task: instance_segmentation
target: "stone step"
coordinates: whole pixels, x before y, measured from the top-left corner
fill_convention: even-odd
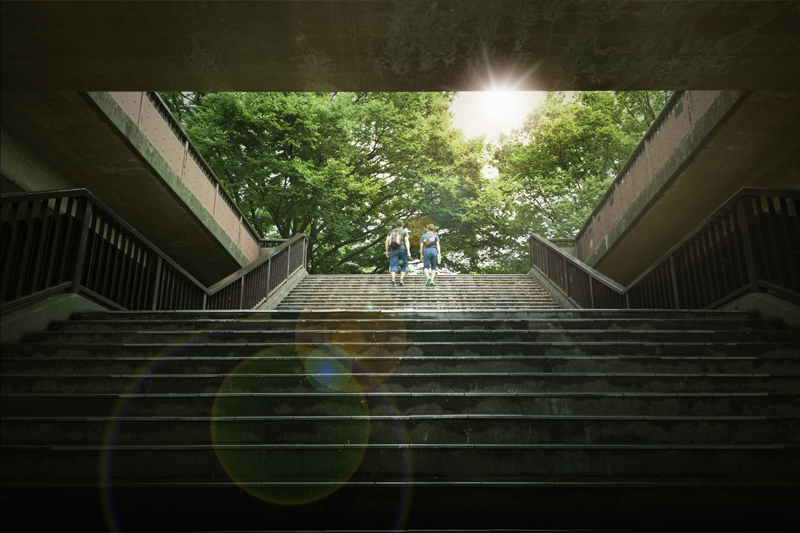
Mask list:
[[[390,362],[401,372],[573,372],[637,372],[710,373],[800,373],[800,356],[743,356],[739,357],[713,356],[700,357],[694,356],[633,355],[625,356],[531,356],[519,355],[515,356],[469,356],[465,357],[405,356],[401,359],[391,358]],[[249,356],[187,357],[177,355],[161,361],[148,357],[56,357],[4,356],[0,361],[0,373],[8,375],[37,373],[68,374],[131,374],[139,372],[145,367],[158,363],[157,373],[230,373]],[[299,357],[291,355],[279,356],[271,356],[259,369],[265,372],[286,373],[304,373]],[[358,364],[370,366],[383,363],[380,359],[361,357]],[[306,359],[306,363],[323,362],[327,359],[313,356]]]
[[[768,416],[715,416],[533,415],[511,414],[398,415],[394,414],[366,415],[357,398],[342,403],[336,416],[309,415],[251,416],[243,405],[233,409],[237,415],[185,417],[86,416],[58,417],[3,417],[2,445],[103,445],[113,432],[115,445],[212,445],[210,429],[231,444],[300,444],[362,442],[366,434],[374,444],[397,444],[400,437],[405,443],[460,444],[755,444],[782,443],[800,445],[800,415]]]
[[[473,413],[482,415],[503,414],[623,415],[628,416],[723,416],[727,415],[742,416],[800,415],[800,392],[525,392],[401,392],[397,393],[368,390],[361,392],[306,392],[302,393],[260,392],[250,393],[245,404],[249,416],[270,416],[291,413],[300,416],[340,414],[340,405],[356,398],[363,401],[367,413],[378,416],[387,414],[387,402],[399,413],[414,415]],[[80,416],[103,417],[117,411],[121,399],[126,402],[125,416],[202,417],[210,415],[216,398],[237,398],[230,394],[213,392],[167,393],[26,393],[0,394],[0,411],[3,417],[31,417],[46,413],[50,416]]]
[[[787,330],[733,332],[729,331],[697,330],[613,330],[597,329],[561,330],[457,329],[388,330],[374,327],[363,329],[347,324],[335,329],[335,334],[329,329],[274,329],[270,328],[241,330],[236,329],[190,330],[167,332],[144,330],[139,331],[115,330],[86,332],[76,331],[46,331],[26,336],[26,342],[61,343],[89,343],[111,338],[120,343],[169,343],[178,342],[182,339],[200,339],[207,343],[255,343],[264,344],[298,342],[345,342],[349,343],[390,341],[399,343],[462,342],[615,342],[714,343],[743,341],[753,343],[763,343],[771,341],[778,343],[800,343],[800,332]]]
[[[745,392],[800,392],[800,374],[704,374],[632,372],[598,373],[563,372],[557,373],[408,373],[394,372],[390,373],[372,373],[362,378],[367,382],[384,380],[380,389],[386,392],[500,392],[504,391],[581,392],[597,392],[649,391],[672,392],[690,391]],[[59,392],[63,393],[86,392],[127,392],[133,384],[138,382],[137,389],[147,393],[216,392],[230,374],[150,374],[145,377],[138,373],[113,375],[89,374],[17,374],[0,376],[0,393],[23,392]],[[351,377],[360,374],[330,372],[323,374],[276,374],[236,373],[236,385],[241,392],[307,392],[319,388],[324,391],[347,384]]]
[[[800,469],[800,446],[785,445],[728,447],[717,445],[675,447],[631,445],[623,447],[592,447],[585,445],[476,445],[459,446],[417,445],[413,448],[415,480],[461,479],[468,470],[472,479],[488,479],[502,473],[508,479],[571,477],[579,475],[582,480],[605,478],[613,471],[614,476],[635,479],[690,477],[723,480],[744,477],[769,477],[775,480],[795,481]],[[241,465],[251,465],[242,469],[242,481],[314,481],[322,479],[337,480],[355,466],[354,481],[363,477],[402,478],[410,473],[403,469],[409,449],[395,444],[384,446],[337,443],[330,446],[285,446],[267,447],[263,445],[213,447],[167,446],[155,449],[115,446],[113,467],[110,473],[116,481],[151,480],[153,466],[157,465],[162,479],[205,480],[228,477],[218,458],[223,456],[229,468],[239,469]],[[94,481],[99,476],[98,451],[60,448],[53,450],[3,447],[3,478],[9,480],[49,480]]]
[[[462,357],[467,356],[538,355],[601,355],[621,356],[632,355],[741,356],[759,356],[763,355],[795,357],[800,353],[796,343],[702,342],[561,342],[420,342],[393,342],[340,344],[341,348],[349,353],[370,352],[370,356],[398,359],[405,355]],[[109,342],[87,343],[20,343],[4,348],[9,355],[20,355],[46,357],[96,356],[103,357],[111,350],[116,356],[148,356],[158,358],[174,355],[214,357],[224,356],[249,357],[269,349],[282,350],[292,350],[296,348],[311,349],[318,347],[320,343],[223,343],[205,342],[204,338],[188,338],[179,343],[125,343]]]
[[[349,311],[333,314],[329,311],[314,311],[306,312],[298,310],[240,311],[145,311],[136,312],[126,311],[82,312],[73,314],[72,318],[78,320],[190,320],[200,318],[206,320],[258,319],[262,320],[283,319],[309,319],[319,317],[323,319],[333,317],[340,319],[349,318],[353,319],[362,318],[434,319],[439,320],[447,319],[529,320],[546,321],[568,319],[618,320],[623,319],[646,320],[705,320],[711,318],[733,321],[754,320],[754,315],[748,312],[730,311],[682,310],[581,310],[560,309],[556,310],[539,310],[493,311],[475,312],[459,310],[445,311],[417,311],[389,312]]]
[[[758,319],[727,320],[721,319],[710,319],[699,322],[693,319],[658,320],[638,319],[563,319],[546,321],[513,319],[505,320],[475,319],[462,319],[444,320],[411,318],[407,319],[380,317],[379,321],[374,318],[342,318],[339,322],[355,325],[363,329],[380,326],[387,330],[456,329],[473,329],[490,330],[497,329],[530,330],[546,329],[557,330],[593,329],[610,330],[692,330],[697,329],[721,331],[741,330],[746,331],[776,331],[775,325],[767,321]],[[223,320],[219,319],[149,320],[71,320],[55,323],[51,329],[59,331],[147,331],[204,330],[235,329],[240,330],[269,328],[273,329],[316,328],[330,327],[330,320],[321,317],[292,319],[278,318],[269,320],[253,319],[238,319]]]

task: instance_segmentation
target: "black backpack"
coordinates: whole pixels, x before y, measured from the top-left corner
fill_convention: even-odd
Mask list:
[[[402,247],[402,235],[400,231],[396,230],[392,230],[390,233],[391,238],[390,245],[391,250],[395,250]]]

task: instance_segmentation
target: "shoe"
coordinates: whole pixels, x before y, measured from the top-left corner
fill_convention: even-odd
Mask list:
[[[431,279],[430,284],[431,285],[435,285],[435,283],[433,279]]]
[[[427,278],[426,285],[426,286],[430,286],[432,282],[431,278]]]
[[[404,281],[402,278],[400,281],[399,279],[399,284],[400,286],[404,286]]]
[[[395,287],[396,285],[396,284],[395,280],[392,280],[391,283],[391,287]]]

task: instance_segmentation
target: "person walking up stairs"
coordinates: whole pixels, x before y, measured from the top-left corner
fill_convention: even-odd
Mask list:
[[[427,232],[420,237],[420,258],[423,262],[424,271],[427,277],[426,286],[435,285],[435,276],[439,258],[441,254],[440,241],[438,235],[434,234],[435,226],[430,223],[427,227]]]

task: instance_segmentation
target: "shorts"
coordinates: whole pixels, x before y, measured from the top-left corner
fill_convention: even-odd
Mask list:
[[[424,269],[428,269],[437,270],[437,262],[438,254],[437,250],[434,245],[423,249],[423,263]]]
[[[402,248],[398,248],[390,251],[390,255],[389,259],[391,272],[398,272],[398,264],[401,272],[407,272],[408,258],[406,249]]]

